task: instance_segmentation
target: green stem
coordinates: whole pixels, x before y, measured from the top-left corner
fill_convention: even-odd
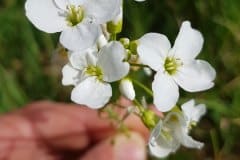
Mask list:
[[[140,102],[139,103],[137,99],[134,99],[133,101],[136,106],[140,112],[140,113],[144,112],[144,108],[142,106]]]
[[[141,64],[130,63],[131,66],[144,67],[142,68],[148,67],[149,69],[149,66]]]
[[[214,158],[215,160],[219,160],[219,155],[218,157],[219,150],[219,146],[217,138],[217,134],[215,129],[212,129],[210,132],[210,134],[212,142],[214,153]]]
[[[153,92],[150,90],[152,89],[150,89],[146,86],[140,82],[136,80],[132,79],[132,82],[138,86],[143,89],[152,97],[153,97]]]
[[[110,39],[111,41],[115,41],[117,38],[117,34],[114,34],[114,33],[110,35]]]

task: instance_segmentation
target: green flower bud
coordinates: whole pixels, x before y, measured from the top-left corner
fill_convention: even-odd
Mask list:
[[[145,110],[142,114],[142,117],[141,118],[144,123],[146,126],[147,127],[150,129],[153,129],[156,125],[159,119],[153,111],[149,110]]]
[[[132,53],[133,54],[137,54],[137,49],[138,43],[136,39],[135,41],[131,41],[130,43],[130,47],[129,48]]]
[[[121,32],[122,30],[122,21],[118,21],[116,24],[114,21],[111,21],[107,23],[107,31],[112,34],[117,34]]]
[[[122,9],[121,7],[121,11],[118,16],[115,17],[114,20],[111,21],[107,23],[107,31],[111,34],[117,34],[121,32],[122,30],[123,18],[123,14]]]
[[[127,38],[120,38],[119,42],[120,40],[120,44],[121,42],[122,44],[126,50],[127,49],[128,49],[130,44],[130,40]]]

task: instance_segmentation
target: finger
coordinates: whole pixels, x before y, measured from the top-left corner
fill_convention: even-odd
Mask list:
[[[78,105],[58,103],[48,102],[37,103],[31,104],[21,112],[22,115],[27,119],[28,119],[31,124],[33,129],[39,138],[43,139],[49,145],[53,147],[61,148],[65,149],[80,149],[84,148],[94,141],[92,140],[99,139],[102,137],[110,135],[114,131],[109,122],[105,120],[99,118],[97,112],[93,110]],[[99,134],[94,135],[96,131]]]
[[[53,160],[58,158],[58,155],[54,153],[49,152],[48,148],[45,144],[40,141],[37,141],[31,128],[28,121],[21,116],[17,114],[16,115],[12,114],[7,114],[9,115],[3,116],[0,119],[0,159],[3,160],[3,159],[10,160],[22,159],[27,160],[40,160],[42,159]]]
[[[140,137],[140,134],[132,132],[130,135],[120,134],[117,135],[113,137],[102,141],[97,145],[80,158],[82,160],[96,160],[96,156],[98,160],[145,160],[146,158],[146,154],[145,141],[141,135]]]
[[[16,137],[20,137],[22,139],[29,139],[41,141],[45,142],[45,144],[51,147],[66,149],[82,149],[84,148],[94,141],[99,140],[113,134],[114,129],[106,119],[100,119],[96,111],[75,105],[64,104],[45,102],[41,102],[39,103],[31,104],[24,109],[16,113],[2,117],[0,119],[0,137],[4,138],[5,140],[11,138],[16,139]],[[133,129],[140,131],[144,130],[143,126],[139,120],[135,117],[127,119],[129,126]],[[16,133],[16,127],[18,131]]]

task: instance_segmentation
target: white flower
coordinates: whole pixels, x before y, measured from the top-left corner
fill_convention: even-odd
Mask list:
[[[135,91],[131,80],[127,78],[125,78],[121,80],[119,87],[121,94],[126,98],[130,100],[134,100],[135,98]]]
[[[183,104],[181,107],[182,110],[187,123],[188,128],[191,129],[191,127],[196,125],[199,121],[202,116],[206,113],[206,108],[205,104],[201,104],[195,105],[195,101],[193,99]]]
[[[94,45],[96,42],[101,32],[99,24],[103,24],[110,20],[114,17],[120,12],[120,8],[121,2],[120,0],[27,0],[25,6],[26,14],[30,21],[39,29],[48,33],[62,32],[60,37],[60,41],[63,46],[70,50],[84,50]]]
[[[129,65],[127,62],[123,62],[124,57],[125,53],[124,47],[118,42],[111,42],[103,47],[99,52],[93,50],[89,50],[84,53],[74,52],[70,54],[69,58],[71,63],[64,66],[62,71],[63,77],[62,81],[63,85],[73,85],[76,87],[72,90],[71,97],[72,101],[76,103],[86,105],[93,109],[97,109],[103,107],[109,100],[112,95],[112,89],[110,83],[119,80],[127,75],[129,71]]]
[[[190,22],[186,21],[182,24],[179,33],[172,48],[170,43],[166,36],[156,33],[149,33],[145,35],[139,39],[139,44],[137,50],[141,61],[145,64],[150,66],[153,70],[157,71],[152,86],[153,91],[154,95],[154,103],[159,110],[163,112],[171,110],[175,105],[179,97],[179,86],[185,90],[185,91],[194,92],[206,90],[214,86],[213,80],[215,79],[216,73],[210,64],[205,61],[201,60],[195,60],[196,56],[198,55],[202,48],[203,44],[203,38],[200,32],[192,28]]]
[[[136,0],[134,1],[141,2],[146,1],[144,0]]]
[[[173,153],[182,145],[189,148],[195,148],[200,149],[202,148],[204,144],[200,142],[196,141],[190,136],[188,135],[189,131],[191,128],[188,127],[188,119],[186,119],[186,115],[190,116],[188,113],[183,113],[179,110],[180,111],[173,111],[167,114],[164,120],[160,120],[158,124],[156,126],[152,131],[151,136],[150,134],[149,147],[150,151],[154,156],[162,158],[167,156],[171,153]],[[187,107],[190,107],[194,113],[197,113],[200,109],[199,110],[199,106],[190,105],[191,101],[190,102]],[[199,121],[200,116],[199,114],[195,114],[195,116],[193,116],[192,114],[191,119],[195,119],[196,117]],[[186,105],[187,104],[184,104],[184,109]]]

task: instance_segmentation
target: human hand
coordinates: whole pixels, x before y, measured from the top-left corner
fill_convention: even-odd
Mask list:
[[[143,137],[147,137],[148,131],[136,116],[131,116],[126,119],[126,124],[131,130],[129,137],[124,134],[116,133],[116,129],[105,119],[101,119],[98,115],[97,111],[71,104],[67,104],[48,102],[38,102],[29,105],[18,111],[4,115],[0,117],[0,160],[11,160],[76,160],[126,160],[142,160],[146,159],[146,155],[145,142]]]

